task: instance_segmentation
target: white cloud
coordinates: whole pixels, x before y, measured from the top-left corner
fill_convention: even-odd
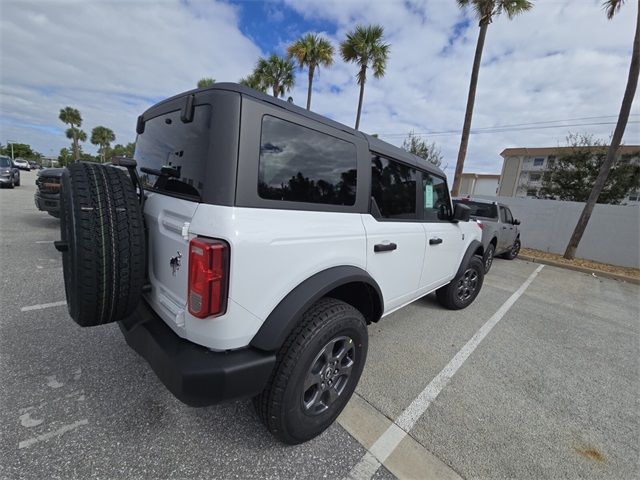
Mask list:
[[[488,30],[475,105],[473,127],[482,127],[604,115],[617,115],[626,81],[634,29],[634,4],[627,4],[614,20],[607,21],[599,0],[576,0],[556,3],[542,0],[535,4],[534,9],[510,21],[505,17],[495,19]],[[287,0],[289,5],[308,17],[318,16],[337,22],[339,27],[334,41],[336,45],[355,24],[379,23],[385,27],[387,41],[392,45],[386,76],[382,80],[369,79],[366,85],[364,110],[360,128],[371,133],[390,133],[461,130],[478,28],[476,20],[468,16],[471,25],[450,45],[455,26],[466,18],[453,2],[428,1],[420,2],[371,1],[363,0],[342,2],[303,0]],[[591,131],[608,140],[613,125],[595,126],[472,135],[464,171],[499,172],[501,165],[500,151],[507,146],[552,146],[561,143],[569,130]],[[339,62],[319,79],[312,107],[320,112],[352,126],[354,120],[358,93],[354,79],[357,67]],[[452,174],[457,156],[460,134],[430,136],[441,146]],[[629,124],[624,141],[628,143],[640,143],[640,129],[637,124]],[[294,96],[299,104],[305,96],[305,79],[301,75]],[[382,136],[386,140],[400,144],[402,136]],[[331,85],[338,85],[343,89],[339,94],[331,90]],[[615,121],[614,117],[591,122]],[[633,114],[640,111],[636,101]]]
[[[29,142],[46,155],[68,144],[57,116],[60,108],[71,104],[83,111],[85,131],[100,123],[114,129],[119,142],[133,141],[136,117],[155,101],[194,87],[198,78],[211,75],[219,81],[237,80],[251,70],[261,52],[257,44],[239,30],[241,8],[215,0],[97,1],[32,1],[4,0],[1,5],[0,26],[1,43],[0,138]],[[607,22],[599,0],[538,1],[532,10],[512,20],[498,18],[489,26],[481,69],[473,125],[478,127],[617,114],[628,72],[636,6],[628,1],[614,20]],[[478,28],[475,19],[469,17],[470,28],[455,29],[466,18],[453,1],[283,0],[286,5],[308,19],[321,19],[337,25],[335,35],[326,34],[335,46],[356,23],[379,23],[384,25],[391,52],[385,78],[368,80],[361,128],[370,133],[401,134],[408,132],[457,131],[461,128]],[[501,165],[500,151],[505,147],[555,145],[573,128],[534,130],[472,135],[465,170],[481,172],[498,172]],[[337,60],[333,67],[321,70],[314,83],[313,110],[352,126],[357,106],[356,66]],[[306,30],[287,25],[287,9],[283,4],[263,4],[266,19],[282,41],[275,49],[283,50],[295,31]],[[441,147],[452,173],[460,140],[458,133],[431,136]],[[306,72],[299,72],[292,95],[298,105],[306,104]],[[608,139],[613,124],[579,128]],[[625,143],[640,143],[639,124],[628,125]],[[386,135],[382,138],[399,145],[403,135]],[[637,102],[632,113],[638,114],[640,107]]]
[[[0,24],[2,45],[1,69],[2,141],[8,139],[28,142],[47,155],[69,144],[63,134],[65,127],[57,118],[59,109],[69,104],[80,109],[84,117],[83,129],[89,133],[92,127],[101,124],[114,129],[118,142],[134,141],[136,117],[156,101],[193,88],[200,77],[211,76],[218,79],[238,79],[250,71],[261,52],[257,46],[241,34],[238,25],[238,15],[234,6],[219,2],[140,1],[132,2],[34,1],[3,1]],[[88,143],[84,149],[95,151]],[[60,129],[57,133],[50,125]]]

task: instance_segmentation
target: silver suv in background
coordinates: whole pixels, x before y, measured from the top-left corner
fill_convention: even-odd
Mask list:
[[[521,245],[519,227],[520,221],[514,218],[508,206],[490,200],[468,197],[453,198],[454,204],[462,203],[470,208],[470,217],[476,221],[482,230],[482,241],[484,256],[485,273],[489,272],[495,256],[500,255],[509,260],[515,259],[519,253]]]

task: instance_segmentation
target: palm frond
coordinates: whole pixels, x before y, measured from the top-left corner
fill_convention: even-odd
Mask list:
[[[620,9],[625,2],[625,0],[606,0],[603,4],[603,8],[605,9],[606,15],[610,21]]]

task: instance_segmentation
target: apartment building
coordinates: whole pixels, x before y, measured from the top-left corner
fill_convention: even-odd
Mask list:
[[[500,178],[500,175],[496,174],[490,174],[468,173],[464,172],[461,176],[460,188],[459,195],[463,196],[466,195],[487,195],[494,196],[496,195]]]
[[[503,158],[503,164],[498,189],[498,196],[525,197],[535,198],[539,196],[539,191],[542,186],[542,178],[545,171],[551,166],[558,156],[570,151],[572,147],[552,147],[530,148],[506,148],[500,154]],[[634,161],[640,162],[640,145],[625,145],[620,148],[619,155],[636,154]],[[640,204],[640,191],[636,190],[630,192],[621,203],[632,204]],[[601,149],[603,147],[593,147]]]

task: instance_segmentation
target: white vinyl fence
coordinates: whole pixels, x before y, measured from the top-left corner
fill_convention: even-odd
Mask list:
[[[603,205],[597,204],[576,253],[576,257],[627,267],[640,267],[640,206]],[[521,221],[520,227],[522,246],[553,253],[563,254],[585,203],[524,198],[479,196],[486,199],[494,200],[509,206],[515,218]]]

